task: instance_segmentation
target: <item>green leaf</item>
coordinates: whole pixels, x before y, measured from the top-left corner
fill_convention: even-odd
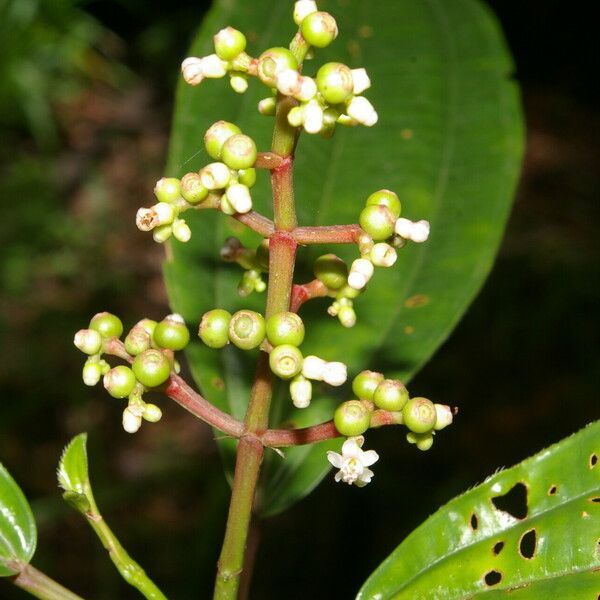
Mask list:
[[[29,563],[35,551],[37,540],[37,531],[35,521],[29,504],[21,490],[4,466],[0,462],[0,577],[10,576],[19,572],[18,565]]]
[[[64,448],[58,467],[57,474],[59,485],[64,489],[63,498],[77,510],[82,513],[88,512],[94,503],[88,469],[88,463],[86,443],[87,443],[87,433],[81,433],[72,439],[70,443]]]
[[[600,420],[570,437],[511,468],[492,476],[481,485],[448,503],[405,539],[371,576],[358,594],[358,600],[415,599],[448,600],[483,597],[487,599],[506,598],[520,600],[550,598],[568,598],[573,600],[596,599],[600,583]]]
[[[376,128],[338,128],[332,140],[303,134],[297,152],[295,176],[299,223],[303,225],[356,222],[366,196],[383,186],[397,191],[403,203],[403,215],[412,219],[429,218],[433,230],[427,244],[412,244],[402,250],[394,268],[377,270],[367,292],[355,301],[359,323],[350,331],[326,314],[326,300],[313,301],[302,309],[308,332],[301,350],[331,360],[345,360],[351,375],[366,367],[385,371],[387,375],[409,380],[447,337],[483,283],[491,267],[508,216],[522,158],[523,128],[517,87],[510,79],[512,63],[497,23],[483,4],[474,0],[380,0],[375,11],[370,4],[355,0],[343,3],[323,2],[318,6],[335,14],[341,32],[337,40],[304,67],[310,75],[325,61],[338,60],[367,68],[374,86],[365,93],[380,113]],[[242,271],[219,261],[218,250],[227,236],[236,234],[245,244],[258,244],[258,237],[233,220],[207,210],[185,215],[194,233],[189,244],[174,243],[164,271],[172,307],[194,325],[212,307],[264,309],[264,297],[257,294],[242,300],[234,292]],[[217,119],[234,121],[256,140],[260,150],[268,149],[272,120],[257,113],[256,102],[270,92],[256,80],[244,96],[232,93],[225,79],[206,81],[194,88],[179,82],[167,174],[177,177],[211,162],[202,145],[203,132]],[[229,24],[248,33],[248,52],[255,54],[270,46],[285,44],[294,33],[290,3],[268,0],[259,3],[236,0],[216,0],[189,52],[198,57],[212,52],[212,34]],[[217,352],[195,342],[188,351],[192,372],[205,395],[215,404],[240,418],[245,412],[255,356],[231,348]],[[322,252],[333,251],[350,260],[358,255],[355,248],[318,246],[300,250],[296,281],[311,279],[311,261]],[[256,208],[270,216],[268,177],[262,172],[253,194]],[[323,476],[323,470],[315,467],[313,479],[305,478],[307,491]],[[226,455],[236,446],[227,441]],[[348,399],[345,387],[338,400]]]

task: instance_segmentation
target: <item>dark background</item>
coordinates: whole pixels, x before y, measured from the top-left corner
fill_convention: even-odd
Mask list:
[[[131,324],[144,314],[158,319],[168,310],[160,273],[160,248],[131,230],[132,216],[162,172],[178,65],[205,10],[205,3],[132,0],[84,2],[19,0],[0,7],[0,123],[2,127],[0,195],[2,199],[0,281],[1,389],[0,456],[30,498],[39,524],[39,547],[33,563],[84,596],[98,599],[135,598],[138,594],[124,585],[82,519],[63,505],[55,486],[54,472],[61,448],[72,435],[88,429],[93,480],[99,505],[129,550],[173,599],[209,598],[223,528],[228,491],[209,429],[167,403],[163,423],[129,438],[120,428],[118,411],[101,389],[86,389],[80,382],[81,356],[70,346],[72,334],[96,312],[107,307]],[[442,504],[502,466],[508,466],[598,418],[598,249],[599,129],[596,34],[587,2],[490,0],[502,24],[515,57],[527,122],[527,151],[522,179],[510,223],[492,276],[456,331],[412,384],[424,394],[461,407],[460,418],[432,451],[422,455],[398,440],[395,431],[377,431],[373,444],[384,458],[377,464],[377,483],[359,494],[327,479],[307,500],[263,525],[253,598],[350,598],[364,579],[407,533]],[[0,598],[25,598],[25,594],[0,581]]]

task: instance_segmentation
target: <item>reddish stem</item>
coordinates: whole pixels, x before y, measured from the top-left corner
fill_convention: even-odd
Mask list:
[[[326,297],[329,293],[328,289],[320,280],[316,279],[305,284],[294,284],[292,291],[292,295],[290,303],[290,311],[297,312],[302,305],[309,300],[319,297]]]
[[[234,218],[256,232],[263,237],[268,238],[274,233],[275,229],[273,221],[255,211],[251,211],[247,213],[237,213],[232,216]]]
[[[358,224],[351,224],[347,225],[339,225],[307,227],[296,227],[292,232],[293,236],[297,243],[306,245],[330,243],[334,244],[351,243],[356,243],[362,230]]]
[[[258,152],[254,167],[259,168],[271,170],[279,167],[284,159],[279,155],[272,152]]]

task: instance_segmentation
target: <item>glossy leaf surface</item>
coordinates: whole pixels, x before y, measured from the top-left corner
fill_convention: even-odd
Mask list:
[[[596,600],[600,586],[600,422],[596,422],[574,435],[507,470],[498,473],[479,486],[448,503],[405,539],[371,576],[358,595],[358,600],[414,599],[429,600],[455,600],[469,598],[534,600],[553,597],[574,600]]]
[[[431,220],[432,234],[428,243],[404,247],[394,268],[378,269],[366,293],[355,301],[358,324],[347,330],[326,314],[327,300],[314,301],[301,309],[308,329],[302,351],[331,360],[345,360],[351,374],[368,367],[383,371],[408,381],[448,336],[482,284],[492,264],[510,208],[522,156],[522,123],[517,89],[510,79],[512,64],[494,17],[477,0],[382,0],[374,4],[351,0],[344,2],[320,2],[319,7],[334,13],[341,33],[336,41],[305,65],[304,73],[313,74],[324,61],[337,60],[367,68],[374,85],[365,94],[377,108],[380,122],[373,128],[338,128],[332,140],[303,135],[298,146],[295,173],[298,214],[300,225],[355,223],[367,195],[383,186],[397,191],[403,203],[403,217]],[[235,235],[250,245],[260,240],[237,222],[209,210],[185,215],[194,233],[189,244],[174,243],[164,272],[172,307],[195,326],[204,312],[215,307],[264,309],[264,297],[257,294],[241,300],[235,292],[242,270],[219,261],[218,250],[227,236]],[[246,95],[234,95],[226,80],[206,80],[198,88],[179,84],[167,175],[180,176],[211,162],[202,145],[203,132],[217,119],[233,120],[265,150],[269,147],[272,119],[257,114],[257,100],[269,95],[269,90],[254,79]],[[268,0],[259,3],[220,0],[215,3],[189,53],[198,57],[212,52],[212,34],[229,24],[248,33],[248,52],[255,55],[269,46],[286,44],[294,33],[290,3]],[[240,419],[245,412],[255,356],[230,348],[218,352],[194,343],[188,353],[193,373],[205,396]],[[356,248],[322,246],[299,250],[296,281],[312,279],[311,262],[317,255],[332,250],[350,260],[357,256]],[[270,216],[270,190],[265,172],[253,190],[255,208]],[[339,400],[348,399],[349,385],[339,392]],[[324,474],[317,468],[308,489]]]
[[[2,464],[0,462],[0,577],[13,575],[19,571],[11,565],[17,563],[28,564],[35,551],[37,540],[37,531],[35,521],[29,504],[20,488]]]

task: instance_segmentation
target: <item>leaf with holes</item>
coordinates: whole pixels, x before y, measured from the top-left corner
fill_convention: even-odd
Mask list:
[[[37,540],[37,531],[35,521],[29,504],[20,488],[2,464],[0,462],[0,577],[10,576],[19,572],[19,566],[29,563],[35,551]]]
[[[551,597],[574,600],[596,600],[600,585],[600,420],[570,437],[515,466],[491,477],[481,485],[448,503],[405,539],[371,576],[358,594],[358,600],[390,599],[451,600],[483,597],[490,599],[509,597],[516,600],[537,600]]]
[[[379,111],[379,124],[373,128],[339,128],[331,140],[303,134],[297,152],[295,179],[299,223],[308,225],[356,222],[367,195],[384,186],[399,192],[406,218],[431,220],[432,232],[429,242],[403,248],[393,269],[379,269],[365,294],[355,301],[359,324],[348,330],[326,314],[327,301],[317,300],[302,307],[308,334],[301,350],[331,360],[345,360],[350,374],[371,367],[408,381],[444,341],[481,286],[490,270],[509,212],[522,157],[522,121],[517,89],[510,79],[512,63],[496,21],[483,4],[475,0],[380,0],[375,11],[370,3],[322,1],[319,6],[334,13],[341,31],[337,41],[306,64],[305,72],[312,75],[324,61],[341,60],[354,67],[366,66],[374,84],[367,94]],[[174,242],[164,268],[171,306],[195,326],[204,312],[213,308],[264,310],[264,298],[256,294],[242,300],[234,293],[242,272],[218,260],[218,249],[228,235],[237,235],[244,243],[258,245],[258,238],[233,219],[206,210],[185,214],[194,234],[188,244]],[[264,149],[268,149],[272,121],[258,114],[256,104],[270,91],[254,80],[245,95],[232,94],[225,78],[193,88],[179,83],[167,174],[178,177],[211,161],[201,145],[205,130],[217,119],[234,121]],[[212,34],[229,24],[248,33],[250,54],[283,43],[294,35],[289,3],[273,0],[251,2],[216,0],[189,54],[200,56],[212,52]],[[240,419],[245,414],[255,355],[228,348],[219,352],[194,343],[188,351],[192,372],[206,397]],[[350,260],[357,256],[356,248],[319,246],[299,250],[297,280],[312,278],[312,259],[331,250]],[[268,178],[263,171],[253,192],[256,209],[270,216]],[[307,491],[324,475],[322,469],[313,468],[304,473]]]

